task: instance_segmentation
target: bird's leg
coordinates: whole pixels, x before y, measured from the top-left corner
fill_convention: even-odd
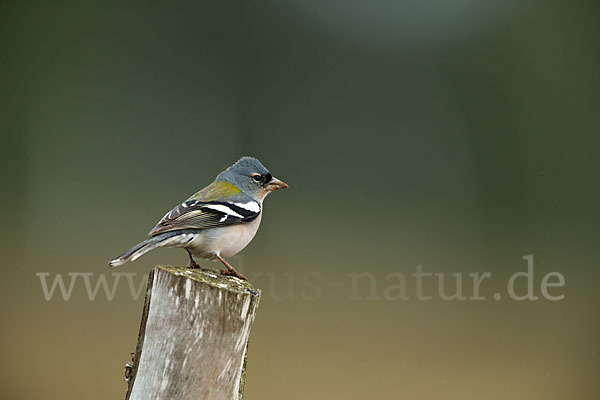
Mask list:
[[[194,269],[201,269],[200,265],[197,264],[193,258],[191,253],[190,252],[187,248],[185,249],[188,254],[190,261],[189,267],[187,268]]]
[[[227,269],[223,269],[219,272],[223,275],[234,276],[240,279],[248,281],[246,277],[240,273],[224,259],[219,255],[216,255],[217,259],[222,262]]]

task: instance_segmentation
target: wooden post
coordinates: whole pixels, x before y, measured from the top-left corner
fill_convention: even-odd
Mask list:
[[[196,270],[175,266],[157,266],[150,272],[135,356],[129,368],[129,384],[125,400],[141,400],[242,399],[245,375],[245,360],[250,330],[260,298],[260,292],[247,282],[209,270]]]

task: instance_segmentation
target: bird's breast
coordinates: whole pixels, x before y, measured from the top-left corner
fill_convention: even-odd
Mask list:
[[[258,217],[251,222],[223,227],[211,228],[206,230],[195,240],[190,244],[189,248],[193,255],[203,258],[214,258],[215,253],[224,258],[228,258],[235,255],[247,246],[254,237],[259,227],[262,215],[262,212]]]

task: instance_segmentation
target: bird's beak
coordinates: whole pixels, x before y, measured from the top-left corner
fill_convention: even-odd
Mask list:
[[[265,185],[265,189],[270,192],[271,191],[288,188],[288,185],[284,182],[274,177],[272,177],[272,179]]]

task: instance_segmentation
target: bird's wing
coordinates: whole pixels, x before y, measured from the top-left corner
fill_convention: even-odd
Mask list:
[[[148,233],[151,236],[164,232],[182,229],[201,229],[225,226],[242,223],[246,223],[251,221],[258,217],[261,211],[260,204],[249,196],[241,197],[239,195],[237,201],[204,201],[196,199],[191,198],[176,207],[164,216],[154,228]]]

